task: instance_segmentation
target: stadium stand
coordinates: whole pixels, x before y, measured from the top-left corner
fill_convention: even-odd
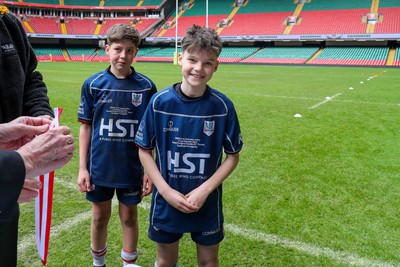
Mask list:
[[[282,64],[303,64],[318,51],[319,47],[268,47],[258,51],[258,52],[243,60],[242,63],[261,63]]]
[[[393,66],[400,66],[400,47],[397,47],[396,50],[395,57],[394,59]]]
[[[302,11],[301,14],[302,20],[300,25],[298,25],[292,29],[291,34],[301,34],[299,35],[308,34],[361,34],[366,32],[366,25],[361,23],[361,19],[363,15],[369,12],[369,9],[347,9],[345,10],[330,10],[308,11]]]
[[[207,20],[209,27],[215,28],[223,40],[225,45],[219,59],[223,63],[292,64],[399,66],[400,15],[400,0],[279,0],[209,0],[208,18],[206,19],[206,0],[180,0],[179,13],[178,36],[183,36],[187,27],[195,24],[206,25]],[[90,0],[86,1],[74,0],[25,0],[23,1],[5,1],[12,4],[13,12],[18,14],[30,39],[40,37],[48,45],[38,47],[41,60],[48,60],[51,53],[51,60],[78,61],[108,61],[103,48],[99,48],[100,41],[104,39],[108,29],[116,23],[130,23],[142,33],[142,46],[137,56],[137,61],[161,61],[172,62],[175,50],[175,0]],[[77,41],[81,36],[88,42]],[[43,35],[49,35],[50,39],[44,40]],[[84,43],[81,48],[76,43]],[[55,49],[50,52],[45,49]]]
[[[97,19],[91,19],[87,18],[87,19],[72,18],[68,18],[66,21],[66,25],[67,33],[70,34],[81,35],[90,34],[94,34],[97,26]]]
[[[81,6],[83,5],[88,6],[99,6],[99,5],[101,1],[99,0],[87,0],[83,1],[79,0],[64,0],[64,5]],[[55,1],[59,4],[61,3],[59,1]]]
[[[59,22],[56,18],[52,17],[29,17],[28,20],[29,25],[31,26],[34,31],[34,33],[53,34],[62,34],[62,32],[61,27]]]
[[[384,66],[387,58],[389,47],[326,47],[319,56],[308,64],[334,65],[347,65],[370,66]]]
[[[58,0],[25,0],[22,2],[30,3],[34,3],[38,4],[38,3],[42,4],[46,4],[59,5],[60,3],[60,1]],[[19,1],[14,1],[17,2],[21,2]]]
[[[37,57],[38,61],[66,61],[65,56],[64,58],[63,52],[61,48],[50,47],[42,46],[36,47],[35,46],[33,47]]]
[[[383,16],[384,23],[378,23],[375,25],[375,29],[374,33],[400,33],[400,26],[399,19],[400,11],[400,7],[393,7],[391,8],[379,8],[379,14],[382,14]]]
[[[239,62],[257,52],[260,48],[258,47],[224,47],[219,57],[219,62],[226,63],[235,63]]]
[[[165,62],[171,62],[173,61],[173,57],[175,50],[175,48],[169,47],[164,47],[166,48],[154,49],[148,49],[150,50],[144,49],[139,49],[139,52],[136,58],[137,63],[138,62],[144,61]],[[142,52],[140,51],[143,50]]]

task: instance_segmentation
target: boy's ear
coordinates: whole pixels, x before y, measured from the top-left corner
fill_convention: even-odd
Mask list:
[[[182,65],[182,60],[183,56],[182,53],[179,53],[178,56],[178,64],[181,65]]]
[[[107,43],[105,46],[105,51],[108,55],[110,48],[110,47]]]
[[[216,60],[216,63],[214,67],[214,72],[216,72],[218,68],[219,64],[219,62],[220,61]]]

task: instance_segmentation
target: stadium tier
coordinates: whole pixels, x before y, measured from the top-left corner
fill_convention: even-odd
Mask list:
[[[35,4],[58,5],[84,6],[99,6],[102,1],[98,0],[84,0],[86,1],[78,0],[62,0],[64,1],[56,0],[31,0],[17,1],[13,0],[15,1],[8,1],[11,2],[23,2]],[[159,5],[163,1],[161,0],[104,0],[104,6],[154,6]]]
[[[318,51],[319,47],[267,47],[258,51],[258,52],[243,60],[242,63],[262,63],[283,64],[305,64],[309,58],[310,58]]]
[[[335,65],[348,65],[371,66],[384,66],[386,62],[389,49],[388,47],[326,47],[321,54],[316,57],[310,64]]]
[[[176,20],[175,0],[89,0],[83,2],[79,0],[25,0],[23,1],[7,1],[20,18],[29,38],[41,38],[45,35],[51,39],[59,39],[59,49],[51,52],[39,51],[39,60],[90,61],[109,61],[103,49],[99,47],[109,28],[117,23],[128,23],[137,28],[142,34],[142,46],[137,56],[136,61],[160,61],[173,62],[175,47],[175,36],[182,37],[185,33],[186,29],[194,24],[205,25],[215,29],[221,37],[225,45],[219,59],[221,63],[292,64],[316,64],[392,66],[399,66],[398,44],[400,37],[400,0],[283,0],[279,1],[273,0],[179,0],[178,24]],[[85,44],[90,50],[76,48],[74,39],[89,39]],[[338,40],[346,43],[338,44]]]
[[[395,56],[393,64],[395,66],[400,66],[400,47],[397,47],[395,54]]]
[[[384,23],[378,23],[375,25],[375,29],[374,33],[400,33],[400,23],[399,19],[400,15],[400,7],[390,7],[386,8],[380,8],[378,13],[382,14]],[[399,2],[398,0],[399,4],[400,6],[400,0]]]
[[[301,24],[296,26],[291,29],[291,34],[345,34],[362,34],[366,32],[366,24],[362,24],[361,21],[362,16],[369,12],[369,9],[347,9],[345,10],[330,10],[308,11],[302,11],[301,13],[302,19]]]
[[[66,59],[63,54],[62,48],[48,47],[40,46],[42,47],[34,47],[34,50],[36,54],[38,61],[66,61]]]

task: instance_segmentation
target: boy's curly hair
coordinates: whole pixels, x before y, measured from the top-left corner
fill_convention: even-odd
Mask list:
[[[191,51],[199,49],[204,49],[216,54],[218,57],[221,52],[222,48],[222,42],[216,31],[213,29],[205,27],[202,27],[198,25],[193,25],[187,29],[186,34],[182,40],[181,44],[183,52],[187,51]]]

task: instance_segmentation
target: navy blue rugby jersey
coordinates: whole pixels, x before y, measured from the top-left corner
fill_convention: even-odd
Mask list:
[[[202,97],[194,99],[184,99],[178,95],[173,86],[156,93],[151,99],[136,135],[136,144],[146,149],[155,149],[157,165],[163,177],[170,186],[181,193],[186,194],[196,188],[213,175],[221,164],[223,153],[238,153],[242,147],[242,140],[240,128],[236,112],[233,103],[223,94],[209,87]],[[150,224],[165,231],[179,233],[204,231],[208,232],[220,229],[223,222],[222,205],[222,184],[215,191],[210,194],[203,207],[197,213],[185,214],[170,206],[159,194],[156,187],[153,191],[150,218]]]
[[[111,74],[108,69],[89,77],[83,84],[80,104],[78,112],[78,121],[91,124],[92,129],[91,142],[88,151],[88,168],[92,183],[96,185],[120,188],[127,188],[135,186],[141,186],[142,182],[143,169],[138,156],[138,149],[134,142],[134,137],[146,108],[151,98],[156,92],[156,87],[152,81],[147,77],[133,70],[133,73],[126,78],[120,79]]]

